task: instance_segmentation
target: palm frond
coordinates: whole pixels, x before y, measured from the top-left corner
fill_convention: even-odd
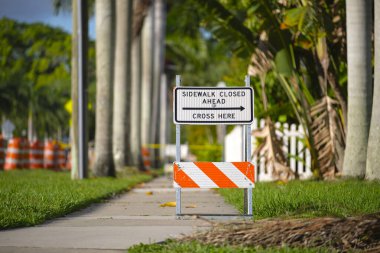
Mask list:
[[[342,167],[345,143],[345,133],[339,116],[337,110],[338,102],[328,96],[325,96],[317,102],[310,110],[310,114],[312,118],[312,123],[311,127],[318,159],[321,175],[325,178],[332,179],[342,171]]]
[[[252,134],[255,138],[264,139],[264,142],[255,149],[253,156],[264,156],[266,161],[266,167],[272,169],[272,175],[275,180],[287,181],[290,179],[295,177],[294,173],[287,165],[286,159],[282,149],[282,143],[275,133],[276,129],[271,119],[267,116],[265,126],[261,129],[254,130]]]

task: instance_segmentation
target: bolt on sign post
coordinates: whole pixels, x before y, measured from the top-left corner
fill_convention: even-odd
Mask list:
[[[251,125],[254,119],[254,92],[250,85],[250,80],[249,76],[245,76],[245,87],[181,87],[181,78],[179,74],[176,77],[176,87],[173,92],[174,96],[173,103],[173,120],[176,125],[176,160],[173,167],[173,184],[176,190],[176,213],[177,217],[181,215],[181,188],[244,188],[244,215],[252,216],[252,190],[254,187],[254,165],[251,161]],[[243,156],[245,161],[227,162],[181,162],[180,131],[180,124],[209,125],[244,125]]]

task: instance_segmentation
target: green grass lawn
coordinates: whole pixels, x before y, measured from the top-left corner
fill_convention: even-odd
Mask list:
[[[144,174],[136,174],[121,178],[101,178],[71,181],[69,172],[56,172],[44,170],[18,170],[16,171],[0,171],[0,229],[35,225],[43,222],[43,221],[64,215],[84,207],[93,202],[97,202],[116,193],[129,189],[136,184],[150,180],[153,176]]]
[[[274,183],[257,183],[253,192],[253,211],[255,219],[259,219],[275,217],[308,217],[329,216],[344,217],[356,215],[372,213],[380,211],[380,182],[371,182],[356,180],[342,180],[338,181],[291,181],[287,184],[282,185]],[[219,189],[219,193],[226,199],[226,201],[234,206],[241,212],[243,211],[243,189]]]
[[[372,213],[380,211],[380,182],[371,182],[356,180],[343,180],[330,182],[322,181],[292,181],[287,184],[267,183],[257,183],[253,193],[254,219],[273,218],[277,218],[331,216],[344,217],[356,215]],[[170,240],[161,244],[137,245],[127,250],[132,253],[147,252],[193,252],[197,253],[214,252],[230,253],[235,252],[263,252],[267,253],[274,252],[284,253],[311,252],[335,252],[331,249],[319,248],[271,248],[267,249],[248,247],[217,246],[201,244],[197,242],[185,243]],[[230,203],[242,212],[243,210],[243,189],[218,189],[219,193]]]

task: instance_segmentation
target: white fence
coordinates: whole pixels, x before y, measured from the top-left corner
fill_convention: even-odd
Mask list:
[[[292,171],[299,175],[299,179],[306,179],[312,177],[311,166],[311,160],[310,151],[305,146],[303,141],[304,137],[304,132],[301,125],[291,124],[289,129],[289,124],[286,123],[282,124],[278,122],[275,124],[277,136],[281,138],[282,142],[282,148],[287,159],[288,165]],[[232,132],[227,135],[225,139],[225,148],[226,160],[227,162],[238,161],[242,161],[242,150],[242,141],[243,135],[241,126],[235,126]],[[256,181],[270,181],[274,180],[272,176],[272,169],[267,165],[264,156],[253,157],[252,161],[256,164],[255,177]],[[265,126],[265,120],[263,119],[259,120],[255,119],[252,125],[252,129],[261,128]],[[252,136],[252,154],[256,147],[256,139]]]
[[[165,152],[164,150],[165,157],[166,157],[172,160],[175,159],[176,155],[176,145],[174,144],[168,144],[166,145],[165,146]],[[181,144],[181,158],[187,160],[189,156],[189,146],[186,144]]]

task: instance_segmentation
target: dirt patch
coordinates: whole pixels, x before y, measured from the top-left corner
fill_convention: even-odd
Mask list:
[[[293,247],[324,247],[334,249],[343,252],[354,250],[365,250],[369,252],[380,252],[380,213],[375,214],[346,218],[324,218],[302,219],[280,220],[263,220],[255,222],[245,222],[221,224],[215,225],[211,230],[184,237],[180,241],[189,241],[196,240],[202,243],[222,246],[223,245],[231,245],[250,246],[255,247],[259,246],[264,247],[280,247],[284,246]]]

